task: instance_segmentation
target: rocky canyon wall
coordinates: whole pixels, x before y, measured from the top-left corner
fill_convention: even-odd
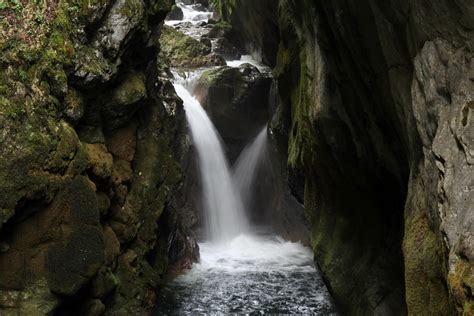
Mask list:
[[[74,313],[100,315],[105,311],[129,314],[141,313],[156,303],[155,291],[162,275],[169,269],[188,267],[198,257],[197,246],[187,232],[193,222],[182,194],[183,175],[181,163],[188,147],[181,101],[175,94],[168,70],[158,55],[161,24],[173,1],[116,0],[78,1],[11,1],[1,8],[0,50],[0,309],[7,314],[67,314]]]
[[[274,40],[260,47],[263,59],[272,60],[272,51],[264,48],[279,45],[273,77],[278,87],[279,103],[272,121],[272,130],[286,156],[289,173],[305,180],[295,181],[295,193],[304,191],[304,204],[312,233],[311,242],[317,262],[341,310],[353,314],[452,314],[473,313],[473,295],[474,169],[472,165],[474,76],[473,44],[474,6],[468,1],[336,1],[303,1],[279,0],[268,6],[241,1],[232,6],[230,20],[238,31],[248,21],[255,21],[242,30],[241,46],[253,47],[262,38]],[[277,20],[277,31],[265,24]]]

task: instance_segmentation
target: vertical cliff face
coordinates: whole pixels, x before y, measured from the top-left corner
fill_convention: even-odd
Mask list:
[[[51,1],[43,2],[11,1],[1,8],[0,113],[0,308],[6,312],[32,314],[77,312],[96,315],[106,311],[140,313],[155,304],[155,292],[161,276],[168,268],[185,268],[197,257],[196,246],[187,235],[190,222],[184,222],[187,202],[181,198],[182,183],[181,158],[187,149],[182,105],[169,80],[169,73],[158,54],[158,40],[161,22],[171,7],[171,1]]]
[[[278,17],[278,35],[255,23],[248,43],[254,43],[256,38],[279,38],[279,48],[274,73],[279,95],[279,103],[271,126],[283,151],[287,153],[289,174],[304,175],[304,203],[312,231],[312,246],[318,263],[327,282],[343,311],[354,313],[409,313],[415,315],[427,313],[455,314],[473,312],[473,200],[472,134],[473,70],[473,6],[467,1],[448,2],[391,1],[381,4],[374,1],[302,1],[282,0],[262,12],[260,4],[254,9],[244,8],[237,2],[230,20],[241,19],[239,26],[245,22],[243,12],[258,14]]]
[[[381,86],[371,89],[364,86],[364,81],[369,81],[373,71],[385,67],[380,60],[369,61],[363,56],[352,56],[348,51],[341,53],[349,47],[354,50],[363,43],[347,43],[352,37],[338,39],[331,32],[319,8],[308,2],[304,4],[289,2],[280,2],[279,10],[281,33],[281,42],[277,60],[276,77],[279,87],[281,102],[273,123],[274,131],[288,141],[287,146],[289,168],[304,175],[304,202],[307,216],[312,229],[311,242],[319,265],[336,299],[341,305],[342,310],[357,314],[372,311],[403,313],[403,267],[401,247],[403,218],[403,207],[408,166],[400,157],[405,150],[400,134],[394,129],[393,104],[377,105],[375,99],[386,100],[387,88]],[[366,72],[359,73],[364,67]]]

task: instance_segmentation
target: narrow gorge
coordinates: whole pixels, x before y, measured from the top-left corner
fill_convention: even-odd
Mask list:
[[[0,315],[223,315],[232,314],[376,315],[474,315],[474,3],[469,0],[322,1],[318,0],[0,0]]]

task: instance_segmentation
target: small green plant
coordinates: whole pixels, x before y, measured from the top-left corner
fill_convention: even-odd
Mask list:
[[[0,0],[0,10],[5,9],[11,9],[17,12],[18,13],[21,11],[22,7],[20,0]]]

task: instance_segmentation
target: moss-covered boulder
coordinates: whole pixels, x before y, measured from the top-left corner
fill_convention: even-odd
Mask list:
[[[170,27],[165,26],[162,30],[160,41],[162,52],[169,61],[171,66],[176,67],[184,67],[189,68],[209,66],[225,65],[225,61],[222,57],[212,53],[210,48],[197,40],[178,31]]]

